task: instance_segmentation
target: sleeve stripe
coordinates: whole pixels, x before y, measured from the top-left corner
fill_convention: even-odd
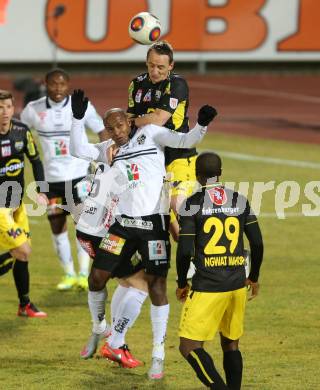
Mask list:
[[[179,236],[195,236],[195,233],[179,233]]]
[[[253,224],[253,223],[257,223],[259,221],[256,220],[251,222],[246,223],[246,225]]]

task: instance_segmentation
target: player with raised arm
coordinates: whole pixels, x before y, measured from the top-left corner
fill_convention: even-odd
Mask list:
[[[166,279],[170,263],[170,245],[168,231],[169,224],[168,207],[162,196],[165,173],[164,158],[164,150],[165,146],[176,147],[192,147],[201,140],[206,132],[207,126],[216,116],[214,107],[204,106],[199,110],[198,123],[190,132],[185,134],[171,131],[163,127],[152,125],[131,129],[125,112],[118,108],[108,110],[104,118],[105,127],[111,136],[111,140],[98,144],[89,144],[83,137],[83,127],[82,118],[86,110],[87,100],[81,90],[73,92],[72,103],[74,117],[71,135],[71,153],[78,157],[102,162],[109,167],[108,149],[113,143],[117,149],[110,169],[117,179],[112,182],[114,195],[112,199],[116,206],[112,212],[106,207],[104,211],[96,207],[92,198],[92,209],[86,207],[77,225],[77,236],[86,243],[94,259],[89,277],[89,306],[93,322],[98,326],[104,319],[106,296],[105,285],[118,269],[126,266],[137,249],[142,257],[142,264],[147,276],[149,294],[151,301],[151,319],[153,331],[153,341],[152,364],[148,374],[150,379],[159,379],[163,377],[164,344],[169,311],[169,306],[166,289]],[[101,232],[87,233],[89,227],[101,226]]]
[[[156,124],[180,133],[187,133],[189,129],[188,106],[189,108],[189,88],[186,80],[180,75],[173,72],[174,67],[173,50],[170,44],[165,41],[157,41],[149,47],[146,60],[147,72],[140,75],[131,81],[129,88],[128,108],[127,111],[129,115],[138,127],[148,124]],[[181,203],[186,197],[190,195],[195,188],[196,181],[195,172],[195,163],[197,153],[195,147],[189,148],[176,148],[166,147],[165,152],[165,162],[168,180],[172,183],[170,192],[171,196],[170,205],[172,210],[171,214],[170,231],[174,240],[177,242],[179,227],[175,216]],[[194,268],[191,262],[189,276],[190,277],[194,274]]]
[[[179,218],[180,232],[176,258],[178,279],[177,298],[185,303],[182,310],[179,330],[180,342],[180,352],[196,373],[201,382],[212,389],[221,390],[225,389],[240,390],[242,377],[242,357],[239,348],[239,339],[243,333],[243,327],[247,289],[248,285],[251,289],[251,299],[257,296],[259,289],[258,279],[263,256],[263,242],[257,219],[250,207],[248,200],[239,193],[225,187],[218,181],[221,174],[221,159],[216,153],[203,153],[196,159],[196,178],[202,186],[201,190],[190,197],[181,208]],[[223,364],[227,386],[217,371],[211,357],[203,348],[204,342],[212,339],[218,330],[220,334],[220,340],[223,353]],[[251,271],[246,279],[245,264],[244,235],[248,238],[251,252]],[[196,272],[193,276],[191,290],[187,281],[187,272],[192,256],[196,266]]]
[[[47,92],[46,96],[31,102],[24,108],[21,114],[21,120],[37,132],[42,147],[44,158],[45,179],[50,184],[48,193],[49,203],[47,214],[51,229],[54,246],[65,274],[57,286],[57,290],[68,290],[76,286],[87,290],[87,280],[89,264],[89,257],[76,240],[79,269],[79,275],[76,277],[67,227],[67,216],[70,212],[74,204],[80,203],[87,194],[87,183],[82,181],[87,174],[88,163],[77,159],[71,156],[69,150],[70,133],[72,118],[71,101],[69,93],[70,80],[68,74],[62,69],[57,68],[48,72],[45,77],[45,81]],[[100,140],[106,139],[102,120],[91,103],[89,103],[84,120],[86,127],[99,134]]]
[[[34,179],[40,184],[44,179],[43,166],[35,143],[28,126],[13,118],[14,110],[14,99],[11,93],[0,89],[0,185],[1,189],[0,196],[0,275],[4,274],[12,268],[14,280],[19,300],[18,316],[43,318],[48,317],[46,313],[41,311],[30,301],[29,294],[30,279],[28,265],[31,253],[30,231],[26,209],[22,200],[24,189],[24,179],[25,155],[32,165]],[[48,201],[45,194],[37,193],[37,203],[45,205]]]

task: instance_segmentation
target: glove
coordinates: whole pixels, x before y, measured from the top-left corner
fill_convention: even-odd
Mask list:
[[[88,103],[88,98],[84,96],[84,91],[80,89],[76,90],[75,89],[71,97],[71,105],[74,118],[79,119],[79,120],[83,118],[87,109]]]
[[[197,121],[199,125],[204,126],[208,126],[209,123],[214,119],[217,114],[217,112],[215,108],[211,106],[207,105],[205,105],[201,107],[198,113],[198,119]]]

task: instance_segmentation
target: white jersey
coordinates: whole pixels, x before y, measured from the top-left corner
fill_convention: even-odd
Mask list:
[[[169,210],[169,203],[164,184],[166,173],[164,161],[164,148],[167,146],[179,148],[190,148],[196,145],[202,138],[206,132],[206,128],[197,124],[189,133],[179,133],[165,128],[150,124],[142,127],[136,131],[127,144],[120,147],[112,162],[112,167],[99,178],[106,182],[102,188],[102,181],[96,191],[104,193],[98,203],[103,202],[103,196],[106,200],[104,204],[108,210],[102,210],[90,194],[85,203],[84,213],[89,210],[91,216],[99,214],[98,220],[109,227],[110,222],[110,204],[117,209],[111,213],[117,215],[124,215],[137,218],[148,215],[157,214],[167,214]],[[82,121],[74,119],[71,132],[70,152],[75,156],[89,160],[96,160],[109,165],[106,152],[112,141],[107,141],[97,144],[89,144],[84,136],[84,129]],[[76,228],[90,234],[86,228],[81,226],[81,217]],[[112,195],[108,198],[106,194],[109,190]]]
[[[69,152],[70,134],[73,116],[71,106],[71,97],[67,96],[62,102],[58,103],[54,102],[47,97],[43,97],[37,100],[30,102],[23,110],[21,114],[21,121],[27,124],[31,129],[35,129],[38,134],[42,148],[45,176],[46,181],[51,182],[61,182],[78,178],[87,175],[88,163],[73,157]],[[101,132],[104,128],[103,122],[101,118],[97,113],[93,105],[89,103],[84,119],[84,125],[95,133]]]

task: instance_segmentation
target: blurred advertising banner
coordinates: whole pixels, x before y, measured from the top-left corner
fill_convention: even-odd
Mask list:
[[[320,59],[320,0],[314,0],[84,0],[0,0],[0,39],[1,51],[0,62],[51,62],[53,49],[61,62],[131,62],[140,61],[145,58],[147,47],[133,42],[128,35],[128,24],[133,15],[142,11],[150,11],[160,19],[162,26],[162,38],[168,40],[174,47],[176,61],[314,61]]]

